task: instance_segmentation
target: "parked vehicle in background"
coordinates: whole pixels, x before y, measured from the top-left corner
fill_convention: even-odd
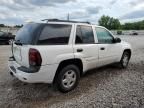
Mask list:
[[[123,34],[122,30],[118,30],[117,33],[117,35],[123,35]]]
[[[94,25],[87,23],[76,22],[72,21],[68,21],[54,20],[47,23],[29,23],[24,26],[19,30],[17,34],[14,42],[12,45],[12,55],[9,60],[9,65],[10,73],[22,81],[30,83],[37,83],[41,82],[45,83],[56,84],[59,90],[63,92],[67,92],[73,90],[78,84],[80,77],[89,70],[94,68],[99,67],[113,63],[117,63],[123,68],[127,68],[128,64],[131,57],[131,46],[128,42],[121,41],[121,39],[114,36],[110,31],[105,28],[101,26]]]
[[[129,34],[132,35],[137,35],[139,34],[135,31],[133,31]]]
[[[9,44],[10,40],[14,39],[15,36],[10,33],[5,33],[7,32],[0,31],[0,45],[5,44]]]

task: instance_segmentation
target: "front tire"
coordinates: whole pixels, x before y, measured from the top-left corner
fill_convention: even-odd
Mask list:
[[[60,91],[64,93],[68,92],[72,90],[77,87],[79,80],[80,76],[80,72],[78,67],[74,65],[67,65],[66,67],[62,68],[60,72],[57,77],[56,84],[57,82],[57,86],[59,90]]]
[[[124,51],[124,52],[121,59],[120,64],[121,68],[125,68],[123,69],[127,68],[127,67],[129,63],[130,57],[130,53],[128,51]]]

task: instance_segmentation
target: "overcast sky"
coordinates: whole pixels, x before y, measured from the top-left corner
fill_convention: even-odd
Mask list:
[[[47,18],[53,18],[66,19],[67,13],[71,14],[70,15],[70,20],[89,21],[95,23],[97,23],[98,19],[103,15],[108,15],[117,18],[119,18],[121,22],[131,21],[135,21],[139,20],[144,19],[144,0],[0,0],[0,23],[9,24],[22,24],[28,21],[36,21]]]

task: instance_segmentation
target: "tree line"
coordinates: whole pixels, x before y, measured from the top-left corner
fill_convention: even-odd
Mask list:
[[[20,28],[24,25],[22,23],[21,25],[17,25],[13,26],[14,28]],[[6,27],[11,28],[12,26],[8,26],[4,24],[0,24],[0,27]]]
[[[118,19],[108,16],[103,15],[99,20],[98,23],[100,26],[103,26],[107,28],[107,29],[114,30],[144,30],[144,20],[142,21],[135,22],[122,24],[120,23],[119,19]]]

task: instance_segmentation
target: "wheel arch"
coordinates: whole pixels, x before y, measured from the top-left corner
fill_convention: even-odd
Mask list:
[[[53,84],[55,81],[57,76],[62,68],[68,65],[73,64],[77,66],[79,68],[80,72],[80,76],[83,75],[83,65],[82,60],[78,58],[73,58],[75,59],[70,59],[64,60],[60,62],[58,67],[56,71],[56,73],[54,77]]]
[[[131,57],[132,53],[131,49],[124,49],[123,54],[125,52],[129,52],[130,56],[129,60]]]

